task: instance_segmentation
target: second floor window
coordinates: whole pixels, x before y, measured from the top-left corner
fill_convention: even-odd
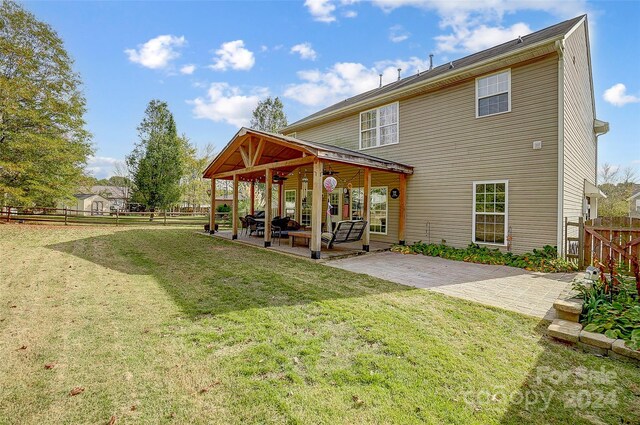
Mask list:
[[[360,149],[365,149],[380,146],[398,143],[398,102],[360,113]]]
[[[510,93],[511,87],[510,74],[510,70],[505,71],[476,79],[476,99],[477,117],[481,117],[510,111]]]

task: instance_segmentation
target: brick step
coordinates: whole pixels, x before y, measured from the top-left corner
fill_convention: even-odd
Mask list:
[[[583,305],[583,301],[575,298],[569,299],[559,299],[554,302],[553,306],[556,312],[557,318],[571,322],[578,323],[580,315],[582,311]]]

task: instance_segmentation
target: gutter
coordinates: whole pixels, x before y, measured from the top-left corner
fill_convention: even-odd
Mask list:
[[[564,216],[563,204],[564,196],[564,39],[555,41],[555,48],[559,56],[558,63],[558,162],[558,189],[558,205],[557,228],[557,249],[559,257],[564,257],[564,230],[563,226]]]
[[[294,132],[299,130],[319,121],[323,121],[337,115],[341,115],[350,112],[356,112],[366,107],[400,98],[404,95],[419,89],[441,81],[449,79],[464,73],[489,64],[503,60],[510,57],[520,55],[555,42],[556,44],[564,38],[564,35],[560,35],[533,44],[515,52],[510,52],[489,58],[479,62],[442,75],[433,79],[427,79],[414,85],[410,85],[402,90],[394,91],[380,95],[355,103],[344,108],[329,112],[307,121],[305,120],[296,122],[281,130],[284,132]]]

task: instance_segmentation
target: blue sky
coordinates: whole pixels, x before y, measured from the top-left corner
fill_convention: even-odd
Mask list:
[[[186,134],[198,147],[212,143],[219,151],[240,127],[247,124],[256,102],[268,95],[282,98],[290,123],[323,107],[378,85],[378,74],[383,72],[385,84],[396,79],[398,66],[406,76],[428,66],[428,55],[433,52],[435,66],[586,12],[589,16],[597,116],[611,123],[611,132],[600,138],[600,161],[622,166],[633,166],[640,172],[640,1],[537,1],[479,0],[472,2],[437,0],[309,0],[301,1],[118,2],[30,1],[23,4],[40,19],[49,23],[58,32],[75,61],[75,68],[82,76],[88,105],[87,124],[93,134],[96,154],[88,166],[97,177],[109,176],[114,164],[130,152],[137,138],[136,128],[150,99],[166,100],[176,118],[179,132]]]

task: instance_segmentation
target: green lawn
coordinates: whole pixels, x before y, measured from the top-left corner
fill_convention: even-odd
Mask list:
[[[640,367],[584,354],[548,341],[542,334],[547,324],[525,316],[383,281],[263,250],[246,247],[200,235],[192,229],[0,225],[0,422],[21,424],[106,423],[114,416],[118,423],[292,423],[361,424],[372,423],[541,424],[637,424],[640,417]],[[68,395],[77,386],[85,390],[76,396]]]

